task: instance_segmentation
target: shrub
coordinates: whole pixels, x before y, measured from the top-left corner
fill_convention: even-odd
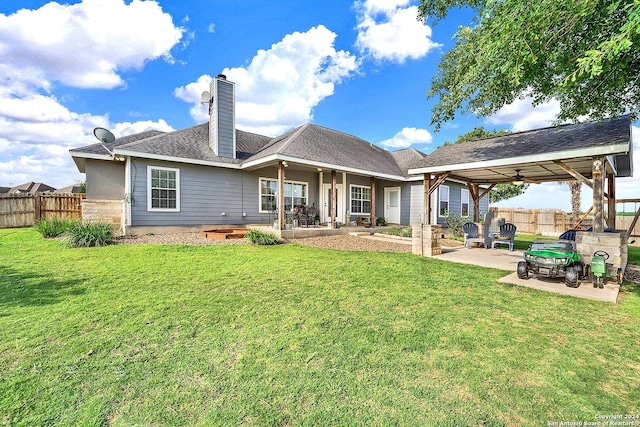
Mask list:
[[[412,237],[412,227],[410,226],[406,226],[402,227],[391,227],[387,229],[377,231],[377,233],[393,235],[403,237]]]
[[[246,239],[247,239],[254,244],[261,245],[275,245],[278,240],[277,236],[273,233],[264,232],[256,229],[252,229],[247,231],[246,235]]]
[[[385,216],[381,216],[376,219],[376,226],[386,226],[387,223],[385,218],[383,217]]]
[[[77,224],[79,220],[69,219],[60,219],[55,217],[51,219],[42,219],[38,221],[34,224],[34,228],[40,233],[42,237],[49,238],[53,238],[58,237]]]
[[[70,228],[63,236],[65,244],[70,247],[91,247],[104,246],[113,243],[113,229],[111,224],[102,222],[98,223],[84,223],[77,222],[75,226]]]
[[[448,228],[448,232],[450,236],[458,237],[462,237],[464,235],[463,226],[465,223],[470,221],[470,217],[466,216],[460,216],[455,215],[451,216],[445,216],[445,223]]]

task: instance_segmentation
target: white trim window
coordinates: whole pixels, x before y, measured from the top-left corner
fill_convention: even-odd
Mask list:
[[[470,214],[469,194],[469,190],[465,189],[461,189],[461,216],[469,216]]]
[[[308,203],[308,183],[304,182],[290,181],[284,181],[284,196],[285,212],[290,211],[293,206],[306,206]],[[277,180],[266,178],[259,178],[259,185],[260,190],[259,199],[259,207],[260,213],[266,213],[275,211],[278,202],[277,195]]]
[[[147,166],[147,211],[170,212],[180,212],[180,169],[152,166]]]
[[[439,216],[444,217],[450,214],[449,200],[449,186],[440,185],[438,193],[439,193],[439,203],[438,208]]]
[[[351,214],[371,214],[371,190],[369,186],[350,185],[350,202]]]

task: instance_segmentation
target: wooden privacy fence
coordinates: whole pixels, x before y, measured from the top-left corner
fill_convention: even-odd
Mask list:
[[[551,236],[560,234],[568,229],[572,228],[572,223],[571,218],[563,211],[559,209],[533,209],[492,207],[490,208],[494,213],[494,218],[504,218],[506,222],[515,224],[518,232],[529,234],[538,234]]]
[[[82,202],[85,198],[85,194],[77,194],[41,193],[39,194],[16,194],[0,196],[0,228],[7,228],[26,227],[31,226],[40,219],[50,219],[55,217],[63,219],[70,218],[75,218],[80,219],[82,216]]]

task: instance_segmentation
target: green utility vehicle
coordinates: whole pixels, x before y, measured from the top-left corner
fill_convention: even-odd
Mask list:
[[[564,277],[566,286],[575,288],[579,287],[581,277],[583,273],[583,264],[577,251],[575,241],[570,240],[537,238],[531,245],[528,250],[524,252],[524,260],[519,262],[517,266],[517,274],[520,279],[528,279],[530,275],[536,275],[553,278],[560,277]]]

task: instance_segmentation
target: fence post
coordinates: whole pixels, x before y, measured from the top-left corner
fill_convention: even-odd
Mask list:
[[[34,196],[34,205],[35,203],[34,210],[34,218],[36,222],[41,219],[41,213],[42,203],[41,199],[42,195],[36,194]]]

